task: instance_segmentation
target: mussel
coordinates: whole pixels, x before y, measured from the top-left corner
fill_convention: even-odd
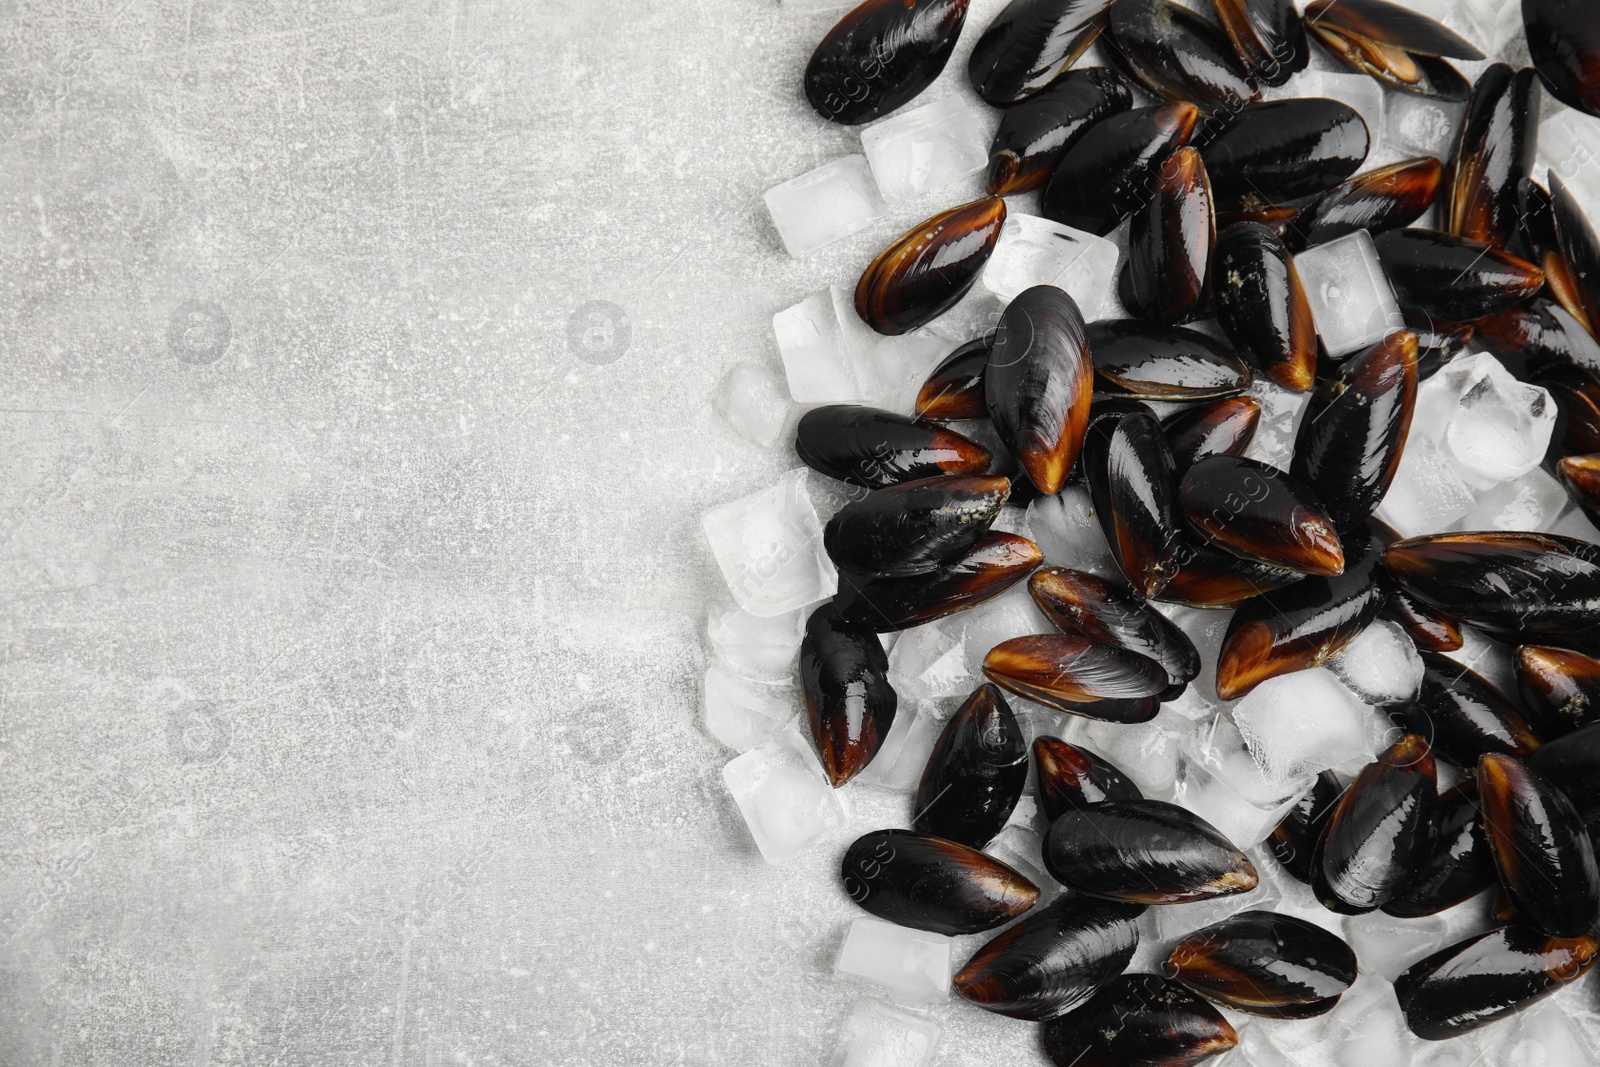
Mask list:
[[[1166,959],[1166,972],[1195,992],[1243,1012],[1280,1018],[1306,1018],[1332,1010],[1357,976],[1357,958],[1348,944],[1337,935],[1296,917],[1255,909],[1239,913],[1189,934],[1172,947]]]
[[[1134,315],[1165,323],[1179,323],[1192,317],[1204,294],[1214,236],[1214,225],[1210,187],[1199,153],[1188,145],[1173,151],[1160,166],[1149,202],[1132,216],[1129,234],[1129,252],[1119,279],[1121,301]]]
[[[1142,792],[1123,772],[1094,753],[1046,734],[1035,739],[1032,750],[1037,782],[1037,796],[1040,807],[1047,821],[1053,822],[1067,811],[1110,800],[1143,800]]]
[[[1074,228],[1101,235],[1111,232],[1122,218],[1143,206],[1149,197],[1150,184],[1166,155],[1188,143],[1200,114],[1194,105],[1177,99],[1158,106],[1139,108],[1114,114],[1094,124],[1066,150],[1058,160],[1040,201],[1043,216]]]
[[[1589,837],[1576,806],[1551,783],[1512,756],[1492,752],[1481,757],[1477,766],[1482,821],[1501,883],[1510,898],[1520,921],[1542,933],[1564,939],[1587,933],[1600,917],[1600,874]]]
[[[903,234],[878,254],[861,276],[855,289],[854,306],[860,318],[881,335],[900,335],[925,325],[958,303],[977,280],[995,247],[1007,212],[1003,198],[989,197],[939,213]]]
[[[976,43],[968,64],[968,78],[980,97],[996,107],[1006,107],[1026,100],[1055,82],[1097,38],[1104,28],[1110,0],[1014,0],[992,21]]]
[[[1434,157],[1423,157],[1394,163],[1354,177],[1323,194],[1295,216],[1292,229],[1300,246],[1308,247],[1328,242],[1362,229],[1375,233],[1385,229],[1408,226],[1426,212],[1439,194],[1444,173],[1443,165]]]
[[[1337,575],[1344,570],[1344,553],[1340,537],[1320,500],[1302,483],[1268,464],[1238,456],[1217,455],[1198,461],[1184,474],[1179,487],[1179,501],[1187,521],[1219,547],[1241,557],[1284,569],[1317,575]]]
[[[1551,782],[1572,801],[1586,821],[1591,823],[1600,817],[1600,723],[1593,723],[1550,741],[1542,746],[1527,759],[1528,766]]]
[[[1007,196],[1043,187],[1060,157],[1092,126],[1111,115],[1128,110],[1131,105],[1131,91],[1125,78],[1112,68],[1094,67],[1067,72],[1039,94],[1007,110],[1002,116],[991,150],[987,175],[988,191],[994,195]],[[1032,6],[1060,7],[1054,2]]]
[[[1417,600],[1401,589],[1393,589],[1383,612],[1384,616],[1402,626],[1418,649],[1437,652],[1455,651],[1463,646],[1464,640],[1460,621]]]
[[[1600,720],[1600,659],[1558,647],[1523,645],[1516,650],[1514,661],[1519,693],[1533,723],[1542,737],[1553,740]]]
[[[1084,472],[1099,521],[1117,564],[1137,594],[1147,597],[1159,595],[1173,576],[1178,556],[1179,530],[1177,524],[1176,476],[1171,454],[1158,422],[1146,411],[1094,420],[1085,436]]]
[[[1101,396],[1145,400],[1193,401],[1236,395],[1248,388],[1253,378],[1250,369],[1224,345],[1194,329],[1132,319],[1101,320],[1088,325],[1086,334],[1095,372],[1095,390]]]
[[[1526,379],[1551,388],[1565,384],[1575,388],[1600,387],[1600,345],[1566,308],[1551,300],[1537,298],[1473,323],[1476,333],[1489,351],[1514,367],[1521,365]]]
[[[1230,112],[1259,98],[1259,88],[1246,72],[1226,35],[1213,23],[1185,7],[1167,0],[1119,0],[1111,6],[1107,31],[1115,47],[1108,52],[1150,90],[1169,99],[1186,100],[1209,111]]]
[[[1056,286],[1038,285],[1021,292],[1005,309],[991,347],[983,381],[988,409],[998,435],[1042,494],[1055,494],[1064,485],[1082,446],[1093,386],[1093,374],[1082,315],[1072,297]]]
[[[1394,983],[1396,996],[1411,1032],[1427,1040],[1445,1040],[1505,1018],[1555,993],[1587,972],[1600,948],[1593,936],[1585,935],[1568,939],[1554,938],[1522,925],[1502,926],[1440,950],[1408,968]]]
[[[1600,12],[1583,0],[1522,0],[1522,15],[1529,54],[1546,87],[1563,103],[1591,115],[1600,115],[1600,52]]]
[[[983,662],[984,676],[1007,691],[1067,713],[1110,722],[1135,723],[1150,721],[1159,711],[1159,696],[1168,686],[1167,672],[1157,661],[1116,646],[1069,634],[1038,634],[1008,639],[990,649]]]
[[[986,683],[973,692],[952,717],[936,741],[915,794],[913,830],[982,849],[1006,823],[1021,796],[1028,772],[1028,744],[1000,689]]]
[[[1467,779],[1440,796],[1435,844],[1430,854],[1415,871],[1409,883],[1383,906],[1383,912],[1397,917],[1408,918],[1435,914],[1468,900],[1496,884],[1497,876],[1479,816],[1476,780]]]
[[[1591,522],[1600,525],[1600,454],[1572,455],[1561,458],[1557,466],[1557,472],[1571,499],[1589,518]]]
[[[1356,915],[1376,909],[1406,890],[1431,853],[1436,839],[1438,799],[1434,759],[1425,739],[1408,733],[1359,774],[1330,814],[1315,848],[1312,861],[1312,887],[1319,900],[1332,911]]]
[[[1542,186],[1527,177],[1519,183],[1518,206],[1522,239],[1532,260],[1544,271],[1546,293],[1557,301],[1589,331],[1593,333],[1593,326],[1587,309],[1584,291],[1567,260],[1558,234],[1551,194]],[[1587,219],[1582,218],[1583,225],[1587,227]]]
[[[1481,51],[1447,27],[1407,7],[1384,0],[1315,0],[1304,9],[1307,28],[1330,53],[1355,69],[1368,74],[1389,87],[1417,94],[1455,100],[1467,98],[1467,81],[1442,57],[1476,60],[1484,58]]]
[[[1484,70],[1476,82],[1450,164],[1451,178],[1444,215],[1447,232],[1503,248],[1521,228],[1521,182],[1529,176],[1534,160],[1540,104],[1537,76],[1530,67],[1518,71],[1504,63],[1494,63]]]
[[[1174,554],[1174,571],[1156,599],[1199,607],[1233,607],[1253,598],[1306,581],[1305,575],[1240,557],[1212,545],[1198,535],[1184,531]]]
[[[849,897],[869,914],[899,925],[950,935],[978,933],[996,928],[1027,912],[1037,901],[1040,889],[1011,867],[965,845],[904,830],[879,830],[861,836],[846,850],[841,869],[843,885]]]
[[[988,468],[993,458],[984,446],[948,429],[877,408],[844,404],[819,406],[803,414],[798,424],[795,450],[804,463],[823,474],[870,489],[945,474],[981,474]]]
[[[1239,1041],[1234,1028],[1215,1008],[1174,981],[1151,974],[1123,974],[1076,1011],[1046,1023],[1042,1030],[1043,1047],[1056,1067],[1186,1067],[1233,1048]]]
[[[1467,770],[1476,766],[1480,756],[1491,752],[1524,757],[1538,747],[1540,742],[1516,708],[1492,684],[1472,670],[1437,652],[1420,652],[1425,670],[1415,699],[1391,710],[1391,716],[1404,723],[1406,729],[1427,739],[1437,757]]]
[[[1321,98],[1290,98],[1245,106],[1201,152],[1219,212],[1226,206],[1253,209],[1278,205],[1328,191],[1355,173],[1365,160],[1370,146],[1370,135],[1362,116],[1343,102]]]
[[[837,789],[863,770],[879,750],[894,721],[898,698],[888,679],[887,653],[872,630],[842,621],[831,603],[818,607],[808,618],[799,654],[799,671],[811,732],[830,783]]]
[[[1260,878],[1249,858],[1212,825],[1183,807],[1156,800],[1110,800],[1063,812],[1050,826],[1044,845],[1044,861],[1051,875],[1068,887],[1086,895],[1146,904],[1184,903],[1251,891]]]
[[[1175,471],[1179,476],[1197,461],[1211,455],[1241,455],[1248,449],[1260,420],[1261,408],[1259,401],[1249,395],[1219,399],[1204,405],[1189,406],[1167,417],[1162,424],[1174,459]]]
[[[806,67],[804,82],[806,95],[813,108],[825,119],[849,125],[862,124],[887,114],[915,98],[938,77],[950,57],[965,21],[970,0],[865,0],[839,20],[819,44]]]
[[[1124,971],[1139,942],[1137,919],[1144,907],[1110,900],[1088,900],[1065,895],[1046,907],[1038,909],[985,944],[956,974],[951,983],[964,999],[988,1010],[1015,1018],[1040,1021],[1059,1017],[1083,1004]]]
[[[1553,171],[1549,174],[1551,221],[1561,261],[1557,280],[1547,279],[1555,296],[1593,334],[1600,317],[1600,238],[1581,207],[1558,174]]]
[[[891,632],[920,625],[991,599],[1022,580],[1043,561],[1038,545],[1019,535],[990,530],[956,560],[927,573],[902,577],[866,577],[846,571],[840,574],[839,590],[834,602],[841,619],[877,632]]]
[[[1322,828],[1343,790],[1338,778],[1330,771],[1322,771],[1315,779],[1312,786],[1293,805],[1268,838],[1267,843],[1275,858],[1284,869],[1301,882],[1309,883],[1311,879],[1311,857]]]
[[[1232,224],[1219,238],[1213,260],[1211,281],[1216,318],[1231,342],[1255,367],[1276,383],[1296,392],[1303,392],[1314,384],[1318,337],[1308,301],[1291,253],[1280,236],[1269,228],[1253,221]]]
[[[827,553],[840,568],[863,576],[898,577],[928,573],[961,557],[976,544],[999,513],[1009,494],[1009,480],[999,476],[949,475],[899,483],[868,493],[865,497],[845,504],[826,524],[823,541]]]
[[[1167,674],[1169,688],[1186,683],[1198,674],[1201,664],[1199,653],[1187,635],[1145,601],[1092,574],[1067,568],[1049,567],[1034,572],[1029,581],[1029,591],[1041,611],[1066,633],[1073,633],[1130,650],[1159,663]]]
[[[991,338],[985,337],[967,343],[959,347],[942,360],[929,375],[920,389],[916,401],[916,413],[919,418],[942,421],[956,421],[985,418],[988,412],[984,386],[984,373],[987,366]]]
[[[1536,265],[1479,241],[1428,229],[1410,228],[1385,231],[1374,236],[1374,244],[1400,304],[1446,322],[1468,322],[1492,315],[1535,294],[1543,284],[1543,273]]]
[[[1408,315],[1403,314],[1406,327],[1416,336],[1418,351],[1418,380],[1424,382],[1462,351],[1476,332],[1474,325],[1437,322],[1414,311]]]
[[[1293,0],[1213,0],[1213,11],[1248,73],[1267,85],[1276,87],[1285,84],[1293,74],[1305,69],[1309,61],[1309,49],[1304,24]]]

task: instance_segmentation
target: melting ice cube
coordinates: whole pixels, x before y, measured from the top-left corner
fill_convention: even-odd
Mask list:
[[[764,198],[774,223],[790,255],[798,258],[870,226],[886,213],[865,156],[851,155],[831,162],[767,190]]]
[[[1306,292],[1320,338],[1332,358],[1339,359],[1370,346],[1405,325],[1392,289],[1367,231],[1362,230],[1309,249],[1295,257],[1295,263]]]
[[[793,731],[783,731],[764,744],[735,758],[723,768],[723,777],[765,861],[777,865],[789,862],[827,833],[844,825],[846,816],[835,790],[828,785],[818,760]]]
[[[861,134],[862,144],[878,187],[886,198],[894,202],[933,191],[986,168],[992,131],[990,119],[960,97],[954,95],[903,111],[865,128]]]
[[[896,1008],[877,1000],[867,999],[859,1003],[846,1024],[829,1067],[924,1067],[931,1062],[942,1028],[935,1020],[922,1014]]]
[[[705,720],[708,731],[722,743],[739,752],[744,752],[763,743],[796,716],[799,704],[798,695],[793,687],[743,678],[719,664],[713,664],[706,672],[704,683]]]
[[[791,678],[804,629],[805,613],[800,609],[768,617],[754,616],[727,600],[712,606],[708,613],[707,632],[711,647],[718,657],[736,673],[745,677],[765,681],[781,681]]]
[[[1368,755],[1368,708],[1326,668],[1316,668],[1273,678],[1261,683],[1234,706],[1233,715],[1236,726],[1266,776],[1286,783],[1302,776],[1316,774],[1357,756]]]
[[[836,972],[873,982],[887,989],[896,999],[913,1004],[937,1002],[948,997],[951,969],[951,937],[909,928],[863,916],[853,921],[843,943],[836,965]]]
[[[1412,699],[1416,694],[1424,672],[1424,666],[1412,640],[1398,624],[1384,619],[1371,624],[1348,645],[1329,665],[1329,669],[1361,700],[1374,705],[1394,704]]]
[[[784,383],[763,366],[750,362],[742,362],[731,368],[723,378],[714,401],[715,408],[729,424],[750,440],[764,448],[772,448],[785,436],[793,406]]]
[[[799,468],[784,475],[767,488],[707,512],[701,523],[731,594],[743,609],[762,618],[779,615],[824,599],[836,589],[837,573],[822,548],[822,525],[806,491],[807,468]]]
[[[995,249],[982,275],[982,285],[1000,300],[1009,302],[1025,289],[1042,284],[1054,285],[1071,294],[1087,322],[1105,316],[1108,299],[1114,298],[1118,249],[1114,241],[1034,216],[1014,213],[1008,215]]]

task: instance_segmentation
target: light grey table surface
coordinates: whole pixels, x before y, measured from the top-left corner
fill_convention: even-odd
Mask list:
[[[769,316],[826,283],[852,281],[873,251],[906,225],[973,190],[952,190],[800,264],[784,255],[759,198],[764,188],[858,147],[855,133],[811,116],[797,88],[805,57],[832,19],[752,0],[3,0],[0,13],[0,578],[0,1064],[821,1064],[860,990],[829,973],[851,909],[834,885],[835,840],[789,869],[763,865],[719,779],[729,754],[699,727],[703,603],[718,579],[698,529],[702,510],[766,485],[794,457],[759,451],[710,410],[716,381],[743,358],[777,365]],[[1032,1060],[1032,1029],[951,1003],[939,1064]],[[585,331],[568,341],[573,312],[595,300],[620,308],[627,334]],[[900,798],[855,793],[853,833],[903,816]],[[978,29],[1000,4],[973,4]]]

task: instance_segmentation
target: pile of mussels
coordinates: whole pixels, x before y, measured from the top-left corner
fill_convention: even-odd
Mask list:
[[[1250,891],[1259,879],[1249,857],[1184,807],[1150,799],[1101,757],[1050,736],[1031,747],[1039,801],[1050,822],[1043,865],[1068,891],[1047,907],[1028,878],[981,851],[1008,820],[1024,788],[1029,752],[1002,690],[1067,714],[1132,725],[1148,721],[1200,671],[1196,647],[1147,601],[1236,609],[1217,664],[1216,692],[1231,700],[1267,679],[1328,662],[1379,616],[1399,623],[1429,653],[1461,648],[1463,624],[1516,647],[1521,709],[1467,672],[1441,673],[1424,710],[1428,729],[1406,733],[1348,784],[1326,772],[1271,837],[1273,853],[1335,913],[1428,916],[1498,887],[1497,928],[1431,954],[1393,982],[1407,1024],[1422,1039],[1446,1039],[1511,1015],[1585,974],[1600,949],[1600,882],[1591,835],[1600,810],[1600,545],[1545,533],[1451,532],[1402,540],[1372,517],[1396,471],[1423,379],[1475,336],[1517,376],[1547,388],[1562,412],[1547,464],[1596,523],[1600,520],[1600,239],[1559,179],[1531,181],[1541,84],[1569,106],[1600,115],[1600,6],[1575,0],[1522,0],[1532,69],[1493,64],[1471,85],[1448,61],[1484,57],[1448,27],[1385,0],[1314,0],[1301,15],[1289,0],[1213,0],[1218,25],[1167,0],[1014,0],[977,41],[968,72],[981,97],[1004,110],[988,173],[990,198],[939,213],[893,242],[865,269],[854,294],[859,316],[882,335],[916,330],[956,304],[978,278],[1006,217],[1005,195],[1039,188],[1047,217],[1101,235],[1132,218],[1119,295],[1136,318],[1088,325],[1070,295],[1050,285],[1022,291],[991,333],[954,351],[925,382],[914,418],[861,406],[821,406],[802,417],[795,447],[809,467],[868,490],[827,522],[824,547],[842,574],[836,597],[809,616],[800,657],[805,704],[823,767],[835,787],[851,780],[877,753],[897,710],[879,635],[976,605],[1022,581],[1059,632],[1008,639],[986,654],[986,677],[941,734],[916,793],[914,829],[869,832],[847,850],[843,887],[866,912],[917,929],[969,935],[1015,922],[977,952],[954,979],[961,996],[996,1013],[1042,1022],[1045,1050],[1059,1064],[1189,1064],[1233,1046],[1237,1035],[1214,1005],[1291,1020],[1329,1012],[1358,974],[1355,954],[1339,936],[1292,916],[1251,910],[1192,933],[1171,949],[1162,974],[1126,974],[1144,909]],[[807,98],[829,120],[860,124],[906,104],[941,73],[964,23],[968,0],[866,0],[826,34],[804,73]],[[1394,90],[1469,102],[1451,159],[1418,158],[1353,178],[1368,150],[1363,120],[1342,103],[1320,99],[1256,100],[1306,67],[1311,42]],[[1364,228],[1371,231],[1410,326],[1341,362],[1322,352],[1291,253]],[[1043,563],[1031,540],[989,529],[1002,509],[1075,482],[1086,484],[1124,585]],[[1287,471],[1243,458],[1260,410],[1242,390],[1251,372],[1312,397]],[[1212,316],[1233,347],[1181,339],[1183,322]],[[941,423],[991,419],[1003,456]],[[1068,70],[1097,37],[1114,66]],[[1440,796],[1435,759],[1460,768],[1462,783]],[[1409,228],[1442,193],[1442,230]],[[1163,423],[1143,400],[1186,403]],[[1133,108],[1133,82],[1166,102]]]

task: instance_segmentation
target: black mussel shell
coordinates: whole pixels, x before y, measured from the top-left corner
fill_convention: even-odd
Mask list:
[[[1382,576],[1382,547],[1376,541],[1359,535],[1344,539],[1345,568],[1336,576],[1309,576],[1283,588],[1267,591],[1241,604],[1231,620],[1219,656],[1215,689],[1223,700],[1238,699],[1269,678],[1322,665],[1336,656],[1378,616],[1388,595]]]
[[[1085,437],[1084,471],[1099,522],[1118,566],[1139,596],[1152,597],[1160,594],[1175,572],[1180,539],[1175,468],[1168,445],[1154,416],[1143,411],[1094,421]]]
[[[859,278],[854,299],[856,313],[879,334],[899,335],[925,325],[958,303],[977,281],[996,244],[1006,216],[1005,200],[990,197],[939,213],[905,233],[880,252]]]
[[[1054,83],[1098,37],[1104,28],[1110,0],[1014,0],[992,21],[976,43],[968,64],[968,77],[980,97],[995,107],[1006,107],[1026,100]]]
[[[1481,242],[1433,230],[1408,228],[1384,231],[1373,238],[1379,258],[1401,304],[1446,322],[1466,322],[1486,317],[1535,294],[1543,284],[1543,273],[1536,265]]]
[[[1582,454],[1600,453],[1600,379],[1592,374],[1577,375],[1542,375],[1538,380],[1555,400],[1561,417],[1558,421],[1557,437],[1551,446],[1559,452]],[[1560,312],[1560,308],[1551,308],[1552,315]]]
[[[1600,916],[1600,874],[1590,840],[1577,808],[1556,786],[1512,756],[1492,752],[1481,757],[1477,765],[1481,818],[1499,876],[1521,922],[1553,937],[1576,937],[1589,931]]]
[[[1566,644],[1577,639],[1593,643],[1600,635],[1600,546],[1558,535],[1508,532],[1465,532],[1422,536],[1392,544],[1384,554],[1385,567],[1402,588],[1418,600],[1495,635],[1536,640],[1543,634]]]
[[[1411,882],[1396,896],[1383,905],[1383,911],[1396,917],[1409,918],[1435,914],[1468,900],[1496,884],[1495,868],[1479,815],[1476,781],[1467,779],[1440,797],[1435,845],[1429,856],[1414,873]]]
[[[1144,798],[1137,786],[1112,764],[1092,752],[1047,735],[1036,738],[1033,744],[1033,760],[1036,773],[1038,802],[1047,821],[1053,822],[1067,811],[1111,800],[1138,800]]]
[[[1198,152],[1186,145],[1172,152],[1159,168],[1149,202],[1132,216],[1129,234],[1129,251],[1120,276],[1120,300],[1134,315],[1164,323],[1178,323],[1193,317],[1205,290],[1214,235],[1214,225],[1209,183]]]
[[[813,108],[825,119],[849,125],[858,125],[890,113],[916,97],[939,76],[954,49],[966,17],[969,0],[866,0],[845,15],[824,37],[807,64],[804,81],[806,95]]]
[[[1218,136],[1201,150],[1219,212],[1223,206],[1253,208],[1277,205],[1326,192],[1354,174],[1366,159],[1371,140],[1364,119],[1344,102],[1321,98],[1291,98],[1246,106],[1239,111]]]
[[[1156,800],[1111,800],[1063,812],[1051,825],[1044,844],[1044,860],[1049,873],[1064,885],[1086,895],[1146,904],[1184,903],[1251,891],[1258,883],[1258,873],[1248,857],[1213,826],[1183,807]]]
[[[1240,456],[1209,456],[1190,467],[1179,484],[1179,501],[1188,522],[1216,545],[1236,555],[1284,569],[1317,575],[1338,575],[1344,568],[1343,544],[1325,507],[1310,489],[1291,476],[1267,464]]]
[[[1119,977],[1079,1009],[1045,1024],[1041,1031],[1044,1050],[1056,1067],[1189,1067],[1236,1046],[1239,1040],[1233,1026],[1211,1005],[1172,980],[1149,974],[1126,974]]]
[[[806,412],[799,421],[795,449],[800,459],[815,471],[871,489],[943,474],[983,474],[993,459],[984,446],[946,428],[866,405],[824,405]]]
[[[1068,72],[1038,95],[1005,111],[991,147],[987,176],[988,190],[992,195],[1012,195],[1043,187],[1061,156],[1092,126],[1111,115],[1129,110],[1132,96],[1128,83],[1118,71],[1105,67],[1093,67]]]
[[[1039,897],[1039,888],[1014,869],[969,846],[905,830],[881,830],[865,834],[852,843],[842,860],[841,873],[845,892],[869,914],[899,925],[950,935],[979,933],[999,927],[1031,909]]]
[[[1259,88],[1246,72],[1226,35],[1214,24],[1190,9],[1166,0],[1119,0],[1111,7],[1107,32],[1114,46],[1109,52],[1136,78],[1159,96],[1190,102],[1209,111],[1230,112],[1259,98]]]
[[[1011,638],[991,648],[984,658],[983,669],[986,678],[1008,691],[1063,712],[1111,722],[1136,723],[1149,721],[1159,712],[1159,696],[1168,685],[1167,673],[1157,661],[1119,647],[1070,634],[1041,634]]]
[[[1584,212],[1558,175],[1552,172],[1549,176],[1550,190],[1551,220],[1565,275],[1558,269],[1558,279],[1545,279],[1557,297],[1582,324],[1592,327],[1600,316],[1600,238]],[[1577,290],[1564,297],[1561,290],[1564,285]]]
[[[1009,481],[1001,476],[949,475],[901,483],[876,490],[841,507],[824,528],[824,548],[839,568],[864,576],[897,577],[925,574],[957,560],[972,549],[998,515],[1009,493]]]
[[[1558,647],[1525,645],[1517,648],[1514,661],[1519,691],[1532,723],[1542,738],[1553,740],[1600,720],[1600,659]]]
[[[1328,191],[1296,215],[1293,229],[1301,247],[1319,245],[1362,229],[1373,232],[1407,226],[1418,219],[1433,204],[1440,191],[1444,170],[1438,159],[1423,157],[1396,163],[1361,174]]]
[[[865,577],[841,571],[839,592],[834,602],[842,619],[882,634],[917,626],[979,604],[1016,585],[1043,561],[1038,545],[1019,535],[992,530],[984,534],[971,549],[955,561],[927,573],[902,577]]]
[[[1427,739],[1436,757],[1466,770],[1475,767],[1480,756],[1490,752],[1524,757],[1538,747],[1539,741],[1519,711],[1485,678],[1454,660],[1437,652],[1420,652],[1424,665],[1424,673],[1416,698],[1390,710],[1391,717],[1404,724],[1407,730]]]
[[[1023,792],[1028,770],[1028,743],[1002,693],[994,685],[983,684],[964,702],[937,738],[915,795],[915,831],[982,849],[1005,825]]]
[[[1216,223],[1220,233],[1241,223],[1252,223],[1266,227],[1281,239],[1287,241],[1291,239],[1293,223],[1300,209],[1296,206],[1258,205],[1250,207],[1234,205],[1216,210]]]
[[[1244,911],[1198,930],[1179,941],[1167,955],[1166,972],[1195,992],[1246,1013],[1280,1016],[1284,1008],[1315,1009],[1317,1015],[1332,1009],[1357,976],[1357,958],[1348,944],[1339,936],[1303,920],[1269,911]]]
[[[1527,759],[1528,766],[1551,782],[1572,801],[1586,821],[1593,822],[1600,814],[1600,724],[1591,724],[1545,743]]]
[[[1101,320],[1088,325],[1086,334],[1095,374],[1095,391],[1103,396],[1142,400],[1189,401],[1222,398],[1244,392],[1252,382],[1251,370],[1224,345],[1205,334],[1190,328],[1132,319]]]
[[[1060,491],[1077,459],[1083,441],[1093,389],[1093,372],[1082,315],[1072,296],[1054,286],[1039,285],[1021,292],[1003,312],[991,349],[985,373],[985,392],[990,416],[1001,439],[1043,495]]]
[[[1299,583],[1307,577],[1303,574],[1245,559],[1216,547],[1197,534],[1185,530],[1180,538],[1175,558],[1175,571],[1157,599],[1199,607],[1233,607],[1252,598]]]
[[[951,980],[961,997],[987,1010],[1015,1018],[1040,1021],[1056,1018],[1080,1006],[1124,971],[1139,942],[1137,920],[1144,906],[1105,900],[1091,900],[1065,895],[1049,906],[1035,911],[981,947]]]
[[[1171,101],[1158,106],[1138,108],[1112,115],[1094,124],[1061,155],[1041,198],[1041,214],[1055,222],[1103,236],[1115,228],[1122,218],[1145,206],[1158,168],[1168,154],[1189,142],[1199,114],[1195,106],[1184,101]]]
[[[1584,288],[1574,273],[1563,250],[1561,237],[1558,233],[1552,195],[1542,186],[1527,177],[1519,183],[1519,208],[1522,239],[1531,259],[1545,272],[1545,294],[1558,302],[1591,334],[1593,325]],[[1580,240],[1592,234],[1586,218],[1568,196],[1564,196],[1579,225],[1576,232]]]
[[[1242,455],[1248,448],[1254,436],[1261,414],[1260,403],[1254,397],[1238,396],[1184,408],[1163,420],[1163,428],[1173,455],[1176,470],[1180,475],[1198,460],[1211,455]]]
[[[916,402],[916,412],[919,418],[942,421],[956,421],[986,418],[988,410],[985,396],[983,375],[987,366],[991,338],[985,337],[967,343],[959,347],[937,365],[920,388]]]
[[[1600,115],[1600,25],[1600,13],[1587,0],[1522,0],[1522,15],[1530,57],[1544,84],[1560,101],[1590,115]]]
[[[1425,1040],[1445,1040],[1476,1029],[1516,1013],[1554,993],[1587,972],[1600,947],[1589,934],[1569,939],[1553,938],[1521,924],[1494,929],[1445,948],[1412,965],[1394,981],[1396,997],[1412,1032]]]
[[[1315,376],[1317,335],[1310,307],[1292,257],[1281,236],[1260,223],[1244,222],[1229,227],[1218,238],[1212,266],[1212,295],[1217,320],[1234,346],[1254,367],[1276,383],[1299,393],[1311,388]]]
[[[1315,844],[1327,819],[1343,790],[1340,780],[1330,771],[1323,771],[1316,778],[1311,788],[1298,799],[1269,837],[1267,843],[1275,858],[1284,869],[1299,881],[1310,884],[1311,878],[1311,860]]]
[[[1482,53],[1450,29],[1420,14],[1384,0],[1318,0],[1306,8],[1306,27],[1339,60],[1391,87],[1411,93],[1451,100],[1466,100],[1470,89],[1465,79],[1441,56],[1482,59]]]
[[[1531,67],[1518,71],[1503,62],[1488,66],[1476,81],[1450,164],[1451,177],[1443,216],[1447,232],[1503,248],[1521,229],[1521,182],[1529,176],[1534,160],[1540,103],[1537,78]]]
[[[1551,300],[1538,298],[1474,322],[1474,331],[1489,351],[1513,367],[1521,366],[1527,379],[1548,387],[1565,384],[1577,387],[1600,383],[1600,344],[1566,308]]]
[[[1213,12],[1248,72],[1263,83],[1274,87],[1286,84],[1290,77],[1306,67],[1309,61],[1309,48],[1302,20],[1293,0],[1213,0]]]
[[[1460,621],[1412,597],[1403,590],[1393,589],[1384,610],[1384,616],[1402,626],[1419,651],[1447,652],[1458,650],[1463,646],[1464,640]]]
[[[1470,324],[1454,324],[1438,322],[1424,315],[1414,312],[1404,316],[1407,328],[1416,336],[1418,352],[1417,361],[1417,376],[1419,383],[1428,379],[1462,351],[1475,334],[1475,327]]]
[[[1325,907],[1344,914],[1358,914],[1375,910],[1405,890],[1431,853],[1436,839],[1438,799],[1435,762],[1425,739],[1408,733],[1359,774],[1328,816],[1312,858],[1312,888]]]
[[[1187,635],[1142,599],[1094,575],[1066,568],[1050,567],[1034,572],[1029,581],[1029,591],[1041,611],[1066,633],[1074,633],[1136,652],[1161,664],[1171,684],[1186,683],[1200,673],[1200,655]]]
[[[1386,0],[1314,0],[1305,8],[1308,19],[1352,33],[1408,53],[1471,60],[1483,60],[1483,53],[1470,42],[1440,23],[1404,5]]]
[[[873,630],[842,621],[831,603],[817,608],[808,618],[799,654],[799,671],[811,732],[828,779],[835,788],[842,786],[867,766],[880,748],[896,716],[897,696],[889,681],[887,655]]]

